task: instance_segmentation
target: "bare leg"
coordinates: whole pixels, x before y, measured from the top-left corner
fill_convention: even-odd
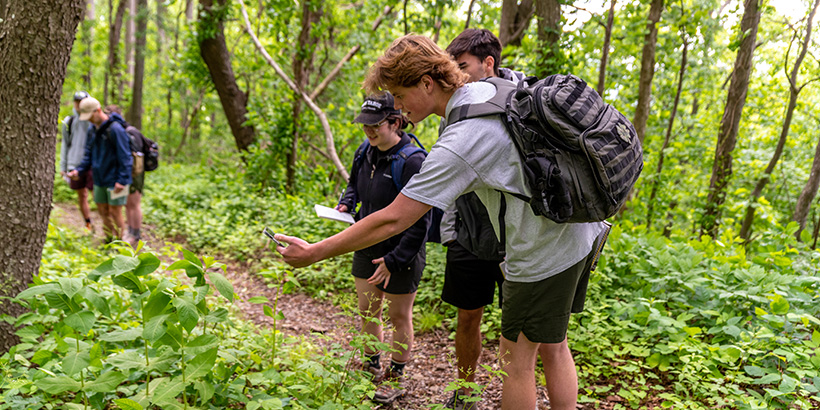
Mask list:
[[[383,335],[381,321],[382,305],[384,293],[375,286],[368,283],[366,279],[359,278],[355,278],[356,287],[358,299],[358,306],[362,322],[362,332],[376,337],[381,343],[383,340]],[[373,354],[378,353],[365,346],[365,354]]]
[[[404,363],[408,361],[411,356],[411,352],[414,339],[414,333],[412,317],[413,304],[416,293],[409,294],[385,294],[386,298],[391,302],[388,308],[388,315],[393,326],[392,345],[394,351],[392,355],[392,359],[397,362]]]
[[[520,333],[516,342],[511,341],[501,336],[499,358],[502,370],[508,374],[503,377],[502,394],[502,410],[525,410],[534,409],[536,405],[536,395],[534,371],[538,344],[528,340],[524,334]]]
[[[571,410],[576,408],[578,389],[577,374],[573,358],[567,344],[567,340],[565,338],[562,342],[554,344],[548,344],[542,343],[539,348],[543,364],[545,377],[550,400],[550,407],[554,410]]]
[[[83,216],[86,220],[90,219],[90,209],[88,201],[88,191],[86,188],[82,188],[77,190],[79,206],[79,208]]]
[[[458,309],[458,318],[455,339],[455,349],[458,369],[457,370],[458,378],[468,382],[473,382],[475,379],[475,374],[482,348],[481,343],[481,334],[480,329],[484,308],[480,308],[471,310]],[[469,393],[469,389],[462,389],[462,392]]]
[[[141,228],[142,221],[141,202],[141,193],[137,191],[133,193],[128,195],[126,206],[126,214],[127,226],[131,228],[137,229]]]
[[[113,221],[114,227],[114,234],[117,239],[121,238],[124,225],[123,214],[122,210],[123,206],[121,205],[108,205],[110,217]]]
[[[97,203],[97,208],[103,223],[103,231],[105,236],[112,237],[116,237],[116,231],[113,220],[111,218],[109,206],[107,203]]]

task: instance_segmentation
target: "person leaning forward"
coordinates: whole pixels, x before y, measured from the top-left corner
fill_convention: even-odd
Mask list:
[[[499,117],[466,119],[447,127],[440,136],[420,170],[389,206],[361,220],[339,234],[313,244],[292,236],[277,234],[277,239],[289,245],[275,247],[289,265],[299,267],[375,244],[408,228],[434,206],[445,209],[451,206],[459,196],[474,191],[491,214],[498,214],[502,200],[506,203],[506,259],[502,267],[505,273],[502,330],[499,357],[503,372],[502,410],[534,409],[537,402],[533,366],[539,345],[546,344],[551,352],[544,364],[552,409],[574,409],[577,401],[577,377],[573,359],[567,345],[566,334],[572,304],[586,291],[577,287],[581,276],[591,266],[594,241],[606,229],[603,223],[558,224],[546,218],[535,216],[528,204],[512,195],[530,195],[518,152]],[[396,39],[370,70],[365,81],[365,89],[371,93],[386,89],[394,95],[396,106],[415,124],[433,113],[444,118],[455,106],[486,101],[495,94],[495,86],[483,82],[465,84],[467,77],[448,54],[425,36],[409,35]]]
[[[105,234],[109,240],[120,238],[124,223],[122,213],[122,207],[126,204],[127,195],[117,196],[132,183],[132,157],[130,147],[130,139],[121,125],[108,115],[103,112],[98,100],[89,97],[82,100],[79,105],[80,111],[80,119],[89,121],[94,125],[88,129],[88,134],[83,161],[67,175],[73,179],[81,173],[91,169],[94,180],[94,188],[93,197],[103,221]]]

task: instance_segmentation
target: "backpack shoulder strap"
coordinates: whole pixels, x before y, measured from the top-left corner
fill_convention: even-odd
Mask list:
[[[349,179],[349,184],[353,187],[354,199],[354,204],[358,202],[358,195],[356,191],[356,182],[358,173],[362,162],[362,158],[366,153],[369,146],[369,142],[365,139],[356,150],[354,154],[354,158]]]
[[[417,153],[422,153],[426,158],[427,151],[410,143],[404,146],[395,154],[390,157],[391,176],[398,191],[401,191],[403,187],[401,180],[405,163],[409,157]]]
[[[517,88],[516,84],[504,79],[496,77],[492,77],[481,80],[495,86],[497,91],[495,95],[487,101],[480,103],[460,105],[452,109],[446,119],[445,128],[450,125],[464,120],[470,118],[474,118],[502,114],[506,113],[509,99]],[[522,87],[526,84],[526,80],[519,83],[518,87]]]
[[[71,115],[72,116],[67,116],[64,123],[65,123],[66,127],[66,138],[67,146],[70,150],[71,147],[73,138],[72,133],[72,125],[75,119],[75,116]]]

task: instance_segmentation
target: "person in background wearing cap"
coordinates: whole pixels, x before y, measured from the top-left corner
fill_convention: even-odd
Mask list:
[[[389,403],[406,393],[401,387],[405,365],[409,360],[414,338],[412,314],[414,300],[426,261],[425,243],[430,217],[428,213],[402,233],[371,246],[355,252],[353,256],[352,273],[355,278],[359,310],[362,317],[362,331],[382,341],[383,337],[380,321],[384,297],[389,300],[388,315],[393,326],[392,345],[393,350],[391,364],[385,373],[381,371],[380,352],[365,349],[364,369],[374,374],[376,383],[385,380],[399,382],[399,388],[394,388],[387,384],[380,384],[373,400],[382,403]],[[391,162],[405,145],[411,144],[411,138],[404,130],[409,123],[408,119],[395,109],[392,94],[385,93],[366,98],[354,122],[362,124],[367,141],[357,149],[348,185],[336,209],[342,212],[353,212],[358,203],[362,204],[354,217],[357,221],[389,205],[399,195],[399,190],[394,183],[391,172]],[[420,154],[408,156],[401,175],[402,186],[418,173],[425,156]]]
[[[91,97],[82,100],[79,105],[79,119],[92,122],[93,126],[88,129],[87,141],[82,162],[67,175],[73,180],[90,169],[93,175],[94,184],[93,189],[93,196],[104,225],[104,231],[108,241],[120,238],[123,225],[122,207],[126,204],[127,194],[112,199],[112,194],[119,194],[124,190],[128,190],[132,180],[132,158],[130,146],[130,139],[122,126],[116,121],[102,111],[99,101]]]
[[[122,239],[136,248],[138,243],[141,238],[141,228],[143,217],[141,209],[141,199],[144,188],[144,180],[145,176],[143,150],[143,139],[141,131],[124,120],[122,110],[119,106],[111,104],[105,107],[103,111],[122,126],[125,130],[130,139],[130,144],[133,159],[132,174],[132,183],[129,188],[129,194],[125,207],[127,231],[123,235]]]
[[[93,178],[91,172],[87,171],[78,175],[77,179],[68,178],[68,172],[74,169],[79,165],[83,158],[87,137],[87,133],[90,123],[79,119],[79,105],[81,100],[90,96],[84,91],[78,91],[74,93],[72,115],[65,117],[62,124],[62,139],[60,163],[60,174],[68,182],[71,189],[77,192],[79,203],[79,208],[85,220],[86,230],[93,231],[88,200],[88,191],[93,188]]]

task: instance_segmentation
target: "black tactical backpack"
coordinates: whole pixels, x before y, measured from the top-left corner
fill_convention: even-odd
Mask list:
[[[553,75],[540,80],[530,76],[517,84],[498,78],[484,79],[497,88],[496,96],[483,103],[462,105],[453,109],[447,118],[446,126],[466,119],[500,114],[520,155],[532,197],[516,196],[529,203],[534,213],[560,223],[569,223],[602,221],[612,216],[623,206],[643,167],[642,148],[633,126],[625,116],[603,101],[601,97],[581,79],[572,75]]]

